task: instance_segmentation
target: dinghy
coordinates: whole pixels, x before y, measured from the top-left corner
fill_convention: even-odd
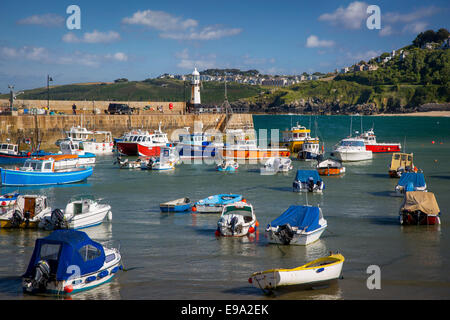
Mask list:
[[[328,176],[333,175],[339,175],[343,173],[345,173],[345,167],[343,167],[341,162],[330,159],[328,159],[318,163],[317,168],[319,175],[324,175]]]
[[[100,204],[91,196],[78,196],[73,198],[72,198],[66,206],[65,210],[56,209],[45,215],[39,224],[39,228],[47,230],[66,229],[78,229],[90,227],[98,225],[102,223],[107,215],[109,221],[112,219],[111,206],[107,204]]]
[[[435,197],[434,193],[430,192],[412,191],[410,192],[406,192],[405,196],[404,201],[400,209],[399,217],[401,225],[429,225],[440,224],[440,210]]]
[[[296,245],[307,245],[318,240],[327,227],[327,222],[323,217],[321,208],[313,206],[298,206],[292,205],[283,213],[277,218],[267,225],[266,232],[270,243],[287,245],[291,244]]]
[[[287,172],[293,169],[292,163],[291,159],[287,158],[275,157],[270,157],[265,163],[263,168],[261,168],[261,173],[264,174],[273,174],[279,172]]]
[[[297,174],[293,183],[293,192],[317,192],[322,193],[324,187],[324,183],[320,177],[317,170],[297,170]]]
[[[336,254],[332,254],[326,257],[320,258],[299,267],[291,269],[273,269],[261,272],[253,273],[248,280],[254,287],[264,290],[272,290],[282,286],[305,285],[315,285],[322,284],[340,278],[342,271],[343,264],[345,260],[344,256],[338,253]]]
[[[396,187],[395,186],[395,191],[397,195],[402,195],[407,191],[426,191],[427,187],[423,173],[406,172],[402,174]]]
[[[139,158],[133,161],[128,161],[130,160],[126,158],[123,161],[121,156],[117,156],[117,161],[113,163],[115,164],[118,163],[120,169],[140,169],[143,165],[146,166],[148,162],[145,158]]]
[[[68,295],[93,288],[112,280],[119,270],[122,270],[121,259],[121,255],[118,249],[105,247],[101,244],[90,239],[85,232],[73,230],[55,230],[48,237],[37,239],[33,253],[26,271],[22,278],[22,284],[23,292],[29,294],[45,294]]]
[[[51,208],[48,206],[47,197],[40,195],[18,195],[15,205],[6,212],[0,216],[0,228],[36,228],[43,217],[47,214],[51,214]]]
[[[243,200],[242,195],[234,194],[217,194],[219,195],[214,195],[200,200],[193,205],[192,211],[200,213],[220,213],[225,205],[237,202]]]
[[[190,200],[189,198],[185,197],[186,198],[182,198],[160,204],[160,210],[163,212],[182,212],[190,210],[193,204]]]
[[[235,161],[230,159],[228,160],[223,160],[223,162],[216,166],[217,171],[226,172],[233,172],[237,170],[239,166],[239,164]]]
[[[221,216],[218,222],[218,227],[216,231],[216,235],[228,237],[241,237],[255,232],[258,224],[256,217],[253,210],[253,206],[244,202],[240,201],[232,204],[224,205]]]
[[[9,193],[0,196],[0,207],[5,207],[10,206],[15,204],[19,195],[19,193]]]

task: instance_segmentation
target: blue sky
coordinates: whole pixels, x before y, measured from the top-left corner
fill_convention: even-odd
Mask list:
[[[450,5],[447,0],[415,1],[260,1],[253,0],[203,1],[140,1],[136,0],[120,1],[19,1],[0,2],[0,93],[8,92],[7,84],[13,84],[19,90],[46,86],[46,74],[52,75],[55,84],[102,81],[110,81],[122,77],[132,80],[142,80],[165,73],[190,74],[195,66],[201,71],[207,68],[238,68],[242,70],[257,69],[264,73],[275,74],[300,74],[304,72],[328,72],[409,44],[421,30],[449,28]],[[66,25],[67,7],[74,4],[81,8],[81,30],[69,30]],[[369,30],[366,25],[368,5],[378,5],[381,12],[381,30]]]

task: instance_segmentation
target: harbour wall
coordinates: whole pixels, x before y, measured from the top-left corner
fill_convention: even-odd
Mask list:
[[[81,126],[85,127],[89,130],[98,130],[111,131],[113,137],[118,137],[128,131],[141,128],[147,130],[153,130],[158,129],[160,123],[162,131],[166,132],[170,138],[173,132],[177,130],[189,127],[190,133],[195,128],[203,131],[216,129],[222,131],[226,128],[234,128],[253,127],[253,119],[251,114],[234,114],[227,116],[224,114],[190,114],[182,115],[178,114],[150,115],[111,115],[101,114],[99,115],[88,114],[84,115],[6,115],[0,116],[0,142],[5,142],[8,137],[13,144],[20,139],[30,138],[35,143],[41,140],[41,149],[48,151],[56,151],[55,141],[65,137],[64,132],[68,130],[73,126]],[[24,144],[22,144],[20,149],[24,149]]]

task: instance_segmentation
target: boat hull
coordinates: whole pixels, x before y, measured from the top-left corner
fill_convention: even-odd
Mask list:
[[[16,170],[12,170],[0,168],[1,184],[3,186],[28,186],[49,185],[68,184],[83,181],[92,175],[93,171],[92,167],[88,167],[86,168],[82,168],[70,171],[52,172],[32,172]]]
[[[370,151],[359,151],[355,152],[343,151],[333,151],[333,156],[337,158],[339,160],[345,162],[360,161],[369,160],[373,158],[372,152]]]
[[[289,244],[290,245],[298,245],[305,246],[311,243],[318,241],[325,230],[327,226],[326,224],[318,229],[314,230],[315,231],[308,232],[296,233],[293,237]],[[275,233],[273,229],[277,229],[275,228],[271,228],[267,230],[266,231],[266,235],[267,233],[269,243],[276,244],[283,244],[283,243],[280,239]]]
[[[0,228],[10,228],[29,229],[34,229],[38,227],[39,221],[35,221],[23,222],[20,224],[16,226],[14,226],[12,225],[10,220],[9,219],[7,220],[0,220]]]
[[[419,213],[413,212],[415,213],[409,212],[402,212],[399,217],[400,219],[400,224],[403,225],[437,225],[441,224],[439,216],[428,215],[421,212]]]
[[[229,149],[225,148],[220,150],[221,155],[224,159],[243,160],[266,160],[273,157],[290,157],[290,151],[286,149]]]
[[[323,176],[338,175],[345,173],[345,168],[341,167],[341,168],[334,167],[331,167],[327,168],[317,168],[318,173]]]
[[[20,164],[24,164],[27,159],[31,159],[33,157],[41,157],[47,155],[51,155],[51,153],[45,152],[35,152],[28,155],[29,154],[24,154],[14,155],[10,154],[0,153],[0,165],[9,165]]]
[[[99,142],[82,142],[83,148],[85,152],[102,155],[111,154],[113,153],[114,146],[114,142],[107,142],[103,143]]]
[[[375,153],[383,153],[396,152],[400,152],[401,150],[401,145],[399,144],[366,144],[366,150],[371,151]]]

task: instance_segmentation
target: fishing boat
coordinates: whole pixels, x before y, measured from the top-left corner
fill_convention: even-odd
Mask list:
[[[329,256],[317,259],[297,268],[289,269],[273,269],[265,271],[253,273],[247,281],[255,287],[263,290],[272,290],[282,286],[307,285],[313,285],[324,284],[332,280],[339,279],[341,276],[343,265],[345,259],[342,254],[337,253],[335,254],[330,254]]]
[[[222,159],[231,159],[235,161],[252,161],[250,160],[263,161],[273,157],[290,157],[290,152],[287,148],[267,147],[259,147],[256,142],[256,137],[254,129],[230,129],[226,131],[225,138],[225,142],[223,147],[219,148],[219,153]]]
[[[1,186],[28,186],[49,185],[66,184],[78,182],[86,180],[90,176],[92,175],[93,171],[92,167],[80,167],[65,169],[55,169],[55,160],[53,156],[48,158],[41,158],[37,159],[33,158],[25,161],[24,166],[15,170],[0,168]]]
[[[217,165],[216,169],[217,171],[226,172],[234,172],[239,168],[239,164],[236,161],[232,160],[224,160],[219,164]]]
[[[163,147],[170,143],[167,137],[167,134],[161,131],[161,124],[160,122],[159,129],[152,132],[147,131],[139,129],[130,131],[123,136],[122,140],[116,142],[117,148],[120,154],[131,156],[144,156],[148,157],[155,156],[159,156],[161,151],[161,147]]]
[[[302,146],[305,142],[314,143],[319,143],[319,138],[311,138],[311,130],[306,128],[307,127],[300,125],[297,121],[296,125],[282,132],[282,140],[280,144],[281,146],[286,148],[292,153],[296,153],[302,151]]]
[[[119,155],[114,163],[114,164],[118,164],[120,169],[141,169],[144,164],[145,168],[150,160],[144,157],[140,157],[135,160],[131,161],[127,158],[123,160],[121,156]]]
[[[6,143],[0,143],[0,165],[13,165],[22,164],[28,159],[35,157],[39,157],[52,154],[41,150],[33,151],[19,151],[19,144],[13,144],[8,142]]]
[[[177,150],[173,147],[162,147],[161,152],[158,158],[153,157],[149,160],[147,164],[143,163],[141,167],[142,169],[159,170],[171,170],[175,169],[175,165],[179,163],[180,159]]]
[[[324,148],[323,144],[321,150],[320,147],[319,142],[315,139],[308,139],[302,144],[301,148],[298,153],[297,158],[297,159],[302,160],[307,160],[305,161],[318,159],[319,157],[323,156],[324,152]]]
[[[352,161],[358,161],[369,160],[373,158],[372,151],[366,149],[365,144],[363,139],[357,138],[347,138],[341,140],[339,144],[335,146],[331,155],[341,161],[345,161],[349,162]]]
[[[160,210],[163,212],[184,212],[189,210],[192,208],[193,204],[189,198],[185,197],[186,198],[182,198],[170,201],[163,203],[160,204]]]
[[[291,159],[287,158],[275,157],[271,157],[265,162],[263,167],[261,169],[261,173],[264,174],[273,174],[279,172],[288,172],[293,169],[292,163]]]
[[[42,195],[19,195],[14,206],[9,210],[0,216],[0,228],[36,228],[43,217],[47,214],[51,213],[51,209],[48,205],[47,197]]]
[[[399,178],[405,172],[418,172],[418,168],[414,166],[413,161],[413,153],[407,154],[409,153],[401,153],[397,152],[392,155],[391,163],[390,165],[389,172],[389,176],[392,178]]]
[[[100,225],[107,216],[109,221],[112,219],[111,206],[107,204],[101,204],[91,196],[76,196],[69,201],[64,210],[56,209],[44,216],[38,226],[43,229],[47,230],[66,229],[80,229]]]
[[[204,213],[220,213],[225,205],[237,202],[242,201],[242,195],[236,194],[216,194],[218,195],[213,195],[206,198],[200,200],[195,203],[192,209],[193,212]]]
[[[20,194],[16,192],[14,193],[10,193],[1,195],[0,198],[0,207],[5,207],[13,205],[16,203],[17,199]]]
[[[292,205],[277,218],[268,224],[266,230],[266,234],[268,235],[269,243],[288,245],[290,244],[297,245],[307,245],[318,240],[327,227],[327,221],[324,219],[321,208],[313,206],[300,206]]]
[[[402,151],[401,150],[401,144],[399,143],[379,143],[376,141],[376,137],[374,133],[373,128],[360,134],[358,137],[363,139],[366,147],[366,150],[371,151],[375,153],[398,152]]]
[[[323,180],[320,177],[317,170],[307,170],[299,169],[297,171],[295,179],[293,183],[293,192],[315,192],[322,193],[324,188],[325,188]]]
[[[223,207],[221,216],[218,222],[218,226],[216,231],[216,235],[220,236],[229,237],[240,237],[251,234],[255,232],[258,224],[252,205],[241,201],[226,205]]]
[[[37,158],[35,159],[43,161],[46,160],[50,160],[50,159],[54,161],[54,170],[60,170],[67,169],[84,166],[84,162],[86,162],[86,158],[82,159],[76,154],[51,154],[53,155],[48,155]],[[24,167],[26,167],[26,163],[25,162]]]
[[[56,144],[58,146],[64,141],[77,141],[85,152],[96,154],[113,154],[114,142],[110,131],[92,131],[88,130],[84,127],[80,126],[73,126],[69,130],[65,132],[67,138],[58,140]]]
[[[44,294],[67,295],[90,289],[111,281],[118,271],[123,269],[121,262],[121,255],[118,249],[114,248],[109,248],[89,238],[87,234],[81,231],[73,230],[55,230],[48,237],[37,239],[35,243],[35,247],[26,271],[22,277],[22,284],[23,292],[27,294]]]
[[[93,153],[87,152],[81,148],[80,143],[79,141],[67,140],[65,140],[60,143],[59,148],[60,146],[60,154],[67,155],[76,155],[78,156],[78,160],[76,164],[77,165],[91,165],[95,164],[96,160],[96,155]]]
[[[397,195],[402,195],[406,193],[404,192],[411,191],[426,191],[427,187],[423,173],[404,172],[401,176],[398,183],[395,188],[395,191]]]
[[[341,165],[343,164],[341,162],[331,159],[326,159],[326,160],[319,162],[316,167],[319,174],[323,176],[338,175],[345,173],[345,167]]]
[[[403,204],[401,206],[399,216],[400,220],[400,224],[405,225],[431,225],[440,224],[440,210],[434,194],[435,193],[429,192],[411,191],[405,193]]]

